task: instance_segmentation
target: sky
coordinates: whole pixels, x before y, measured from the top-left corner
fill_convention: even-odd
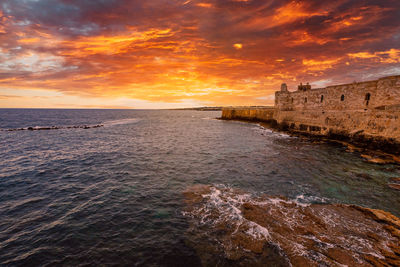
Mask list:
[[[381,77],[400,74],[400,0],[338,0],[332,1],[310,0],[294,1],[282,0],[61,0],[0,0],[0,108],[173,108],[203,106],[273,105],[275,91],[280,89],[281,83],[287,83],[290,89],[294,90],[297,84],[308,82],[315,88],[329,85],[377,79]]]

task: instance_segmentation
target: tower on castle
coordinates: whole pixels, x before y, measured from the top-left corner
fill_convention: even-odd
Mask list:
[[[306,91],[311,90],[311,85],[307,82],[306,86],[305,84],[304,86],[301,82],[300,85],[298,87],[298,91]]]

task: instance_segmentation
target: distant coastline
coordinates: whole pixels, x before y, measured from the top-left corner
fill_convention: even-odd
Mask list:
[[[204,106],[206,107],[196,107],[186,108],[182,108],[168,109],[171,110],[186,110],[205,111],[221,111],[225,108],[233,108],[237,109],[244,108],[274,108],[271,106],[222,106],[210,107]]]

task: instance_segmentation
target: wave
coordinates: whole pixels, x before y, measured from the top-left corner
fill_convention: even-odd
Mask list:
[[[107,121],[102,124],[105,126],[111,126],[127,124],[137,123],[137,122],[141,120],[138,118],[130,118],[126,119],[123,119]]]
[[[311,203],[315,204],[316,203],[328,203],[329,198],[314,196],[305,194],[301,194],[296,196],[295,201],[298,203],[303,203],[301,204],[307,203]]]
[[[258,132],[262,135],[272,136],[279,139],[292,139],[297,138],[297,137],[289,135],[289,134],[279,132],[271,130],[271,129],[261,126],[263,125],[258,124],[257,127],[252,128],[257,132]]]
[[[259,266],[271,265],[286,266],[312,266],[316,265],[331,266],[354,266],[395,264],[400,261],[400,237],[398,233],[400,229],[400,220],[392,214],[378,210],[373,210],[353,205],[327,204],[318,204],[304,203],[279,197],[255,197],[249,194],[223,186],[214,186],[198,185],[188,189],[185,193],[186,208],[183,214],[189,218],[190,226],[188,233],[189,243],[197,250],[200,257],[207,257],[206,261],[212,265],[224,259],[228,262],[235,261],[238,265]],[[210,255],[214,255],[215,259],[210,259]],[[303,202],[305,197],[299,197]]]

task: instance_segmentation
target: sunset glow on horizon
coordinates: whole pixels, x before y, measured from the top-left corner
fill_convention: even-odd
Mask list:
[[[172,108],[202,106],[254,105],[273,105],[274,93],[284,81],[292,90],[300,82],[309,82],[315,87],[358,81],[372,80],[383,76],[400,75],[400,2],[396,0],[340,0],[331,2],[312,0],[295,1],[223,0],[150,0],[146,1],[126,0],[3,0],[0,4],[0,108]]]

